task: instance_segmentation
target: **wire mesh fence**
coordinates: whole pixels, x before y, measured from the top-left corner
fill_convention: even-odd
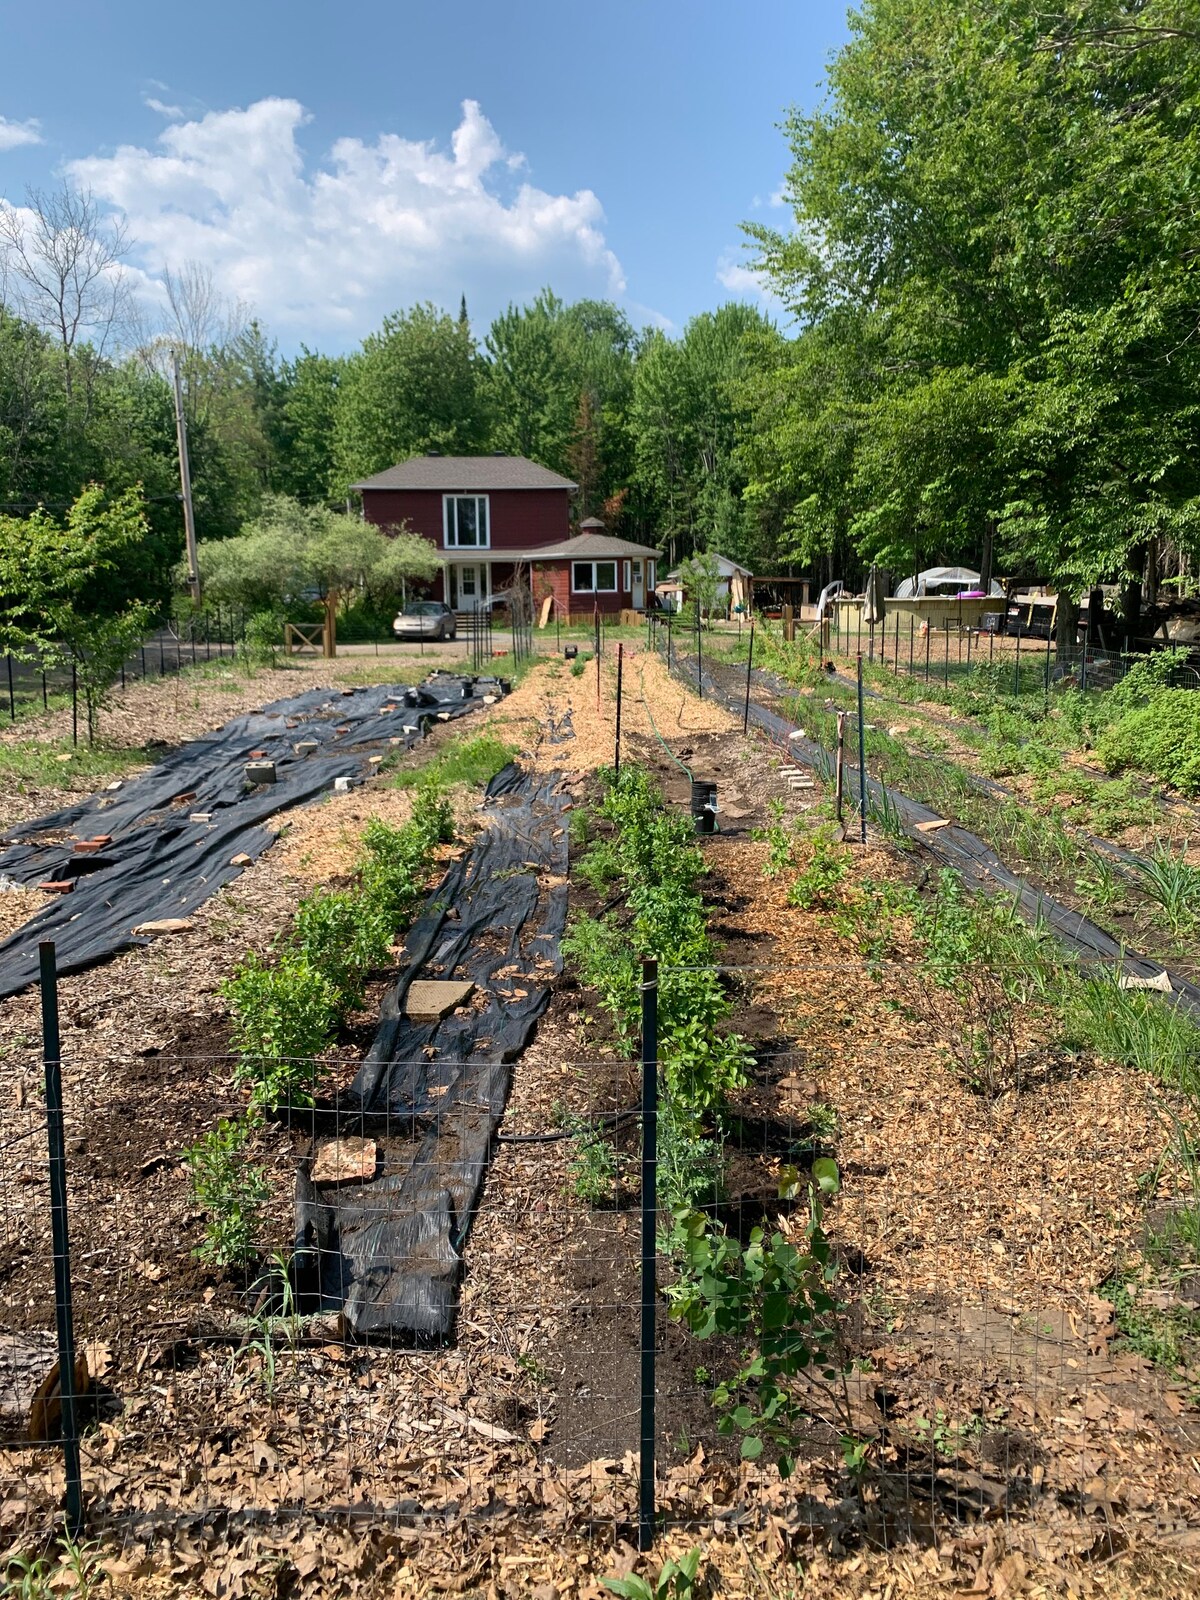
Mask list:
[[[236,654],[245,636],[246,616],[241,611],[215,608],[173,624],[163,624],[120,664],[115,681],[122,690],[130,683],[165,678],[191,666]],[[89,736],[86,695],[80,665],[63,653],[47,659],[31,659],[14,655],[6,652],[0,684],[0,715],[6,714],[13,724],[23,715],[49,710],[52,705],[67,705],[71,709],[73,743]]]
[[[64,1508],[64,1402],[56,1309],[70,1265],[83,1517],[88,1530],[133,1528],[213,1512],[385,1523],[560,1515],[614,1539],[647,1524],[695,1529],[781,1517],[812,1541],[941,1542],[999,1526],[1039,1548],[1112,1553],[1134,1538],[1172,1538],[1200,1523],[1194,1401],[1200,1322],[1188,1266],[1196,1203],[1184,1156],[1192,1130],[1183,1082],[1101,1063],[1055,1033],[1034,997],[1016,1001],[1015,973],[942,986],[919,961],[882,954],[758,960],[746,927],[747,960],[718,968],[748,1046],[743,1082],[720,1111],[697,1116],[654,1065],[652,1012],[645,1066],[569,988],[512,1071],[504,1122],[477,1167],[473,1107],[448,1093],[419,1115],[403,1103],[368,1115],[341,1095],[354,1064],[343,1051],[310,1063],[313,1106],[251,1118],[243,1143],[218,1137],[247,1114],[236,1057],[89,1029],[62,1062],[62,1130],[70,1253],[53,1229],[53,1084],[32,1031],[10,1050],[0,1130],[0,1236],[5,1292],[0,1318],[1,1532],[6,1542],[45,1531]],[[433,1329],[441,1297],[451,1309],[446,1336]],[[76,990],[66,985],[63,1013],[78,1022]]]

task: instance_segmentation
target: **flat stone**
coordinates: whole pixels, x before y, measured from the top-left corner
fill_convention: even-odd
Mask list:
[[[353,1181],[367,1181],[374,1178],[377,1164],[377,1147],[375,1141],[355,1136],[348,1136],[327,1141],[319,1145],[310,1172],[313,1183],[338,1184]]]
[[[915,825],[916,830],[925,833],[931,833],[952,825],[950,819],[933,819],[920,822]]]
[[[239,867],[245,867],[253,864],[253,858],[243,852],[239,852],[231,858],[230,864]]]
[[[416,980],[409,987],[405,1003],[405,1014],[415,1021],[436,1021],[442,1019],[457,1007],[466,1003],[475,991],[475,983],[468,981],[446,980]]]
[[[136,936],[177,933],[190,929],[193,925],[192,918],[166,918],[147,921],[134,926],[131,931]]]
[[[1173,992],[1169,974],[1165,970],[1146,978],[1136,974],[1122,973],[1118,978],[1118,987],[1128,990],[1150,990],[1166,993]]]

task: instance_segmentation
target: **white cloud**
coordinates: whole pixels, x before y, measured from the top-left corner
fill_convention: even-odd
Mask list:
[[[466,100],[448,151],[433,142],[383,134],[369,142],[348,136],[335,141],[327,157],[309,170],[297,136],[310,119],[295,99],[267,98],[240,109],[217,111],[164,128],[153,150],[129,145],[70,164],[71,177],[123,214],[136,245],[136,264],[149,279],[190,259],[208,266],[222,291],[249,303],[286,338],[329,332],[358,338],[388,311],[425,297],[455,309],[463,291],[476,317],[550,282],[564,295],[623,292],[622,268],[604,239],[601,203],[590,189],[556,196],[515,175],[524,158],[508,151],[476,101]]]
[[[164,102],[157,97],[146,95],[143,103],[150,109],[170,120],[177,120],[183,117],[184,113],[181,107]]]
[[[717,282],[740,297],[750,299],[755,298],[774,304],[774,298],[760,274],[745,264],[744,260],[739,260],[736,252],[730,250],[722,253],[718,260],[715,275]]]
[[[21,122],[14,122],[0,115],[0,152],[23,146],[43,143],[40,131],[40,123],[36,118]]]

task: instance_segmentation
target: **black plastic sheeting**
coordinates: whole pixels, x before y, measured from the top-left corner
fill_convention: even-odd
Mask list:
[[[528,1045],[561,967],[560,942],[567,916],[567,836],[557,776],[537,776],[510,765],[489,785],[483,810],[484,828],[469,851],[432,891],[406,939],[406,971],[385,999],[379,1031],[352,1084],[333,1106],[317,1109],[317,1127],[374,1138],[379,1153],[375,1178],[344,1185],[313,1184],[311,1156],[302,1162],[297,1179],[297,1233],[294,1275],[300,1302],[307,1309],[342,1310],[347,1327],[360,1337],[406,1345],[435,1346],[452,1338],[463,1250],[511,1083],[511,1064]],[[403,1015],[408,986],[418,978],[472,980],[477,992],[469,1004],[436,1023],[418,1023]]]
[[[231,720],[210,736],[186,744],[115,791],[95,795],[10,831],[0,859],[0,874],[26,886],[73,877],[76,887],[41,911],[0,946],[0,998],[11,995],[38,980],[38,941],[54,940],[60,973],[81,971],[118,952],[150,941],[131,930],[145,922],[186,916],[242,871],[233,856],[258,857],[276,838],[264,824],[272,815],[328,793],[337,777],[358,778],[371,771],[370,757],[416,743],[435,721],[459,718],[505,690],[499,679],[436,673],[418,688],[396,685],[341,691],[321,688]],[[250,786],[243,769],[251,751],[261,750],[276,767],[276,783]],[[112,843],[93,855],[75,855],[72,840],[112,834]],[[293,747],[306,739],[317,741],[317,751],[301,757]],[[193,813],[210,814],[208,822],[192,822]]]
[[[1130,976],[1149,979],[1161,974],[1164,966],[1127,949],[1081,913],[1068,908],[1011,871],[980,837],[954,823],[928,834],[918,831],[916,824],[940,819],[940,815],[890,787],[885,792],[906,834],[943,865],[957,870],[968,889],[1013,897],[1029,921],[1041,920],[1066,948],[1088,961],[1115,967]],[[827,772],[834,757],[820,743],[798,735],[795,725],[751,698],[749,722],[763,730],[799,764],[819,772]],[[1172,972],[1167,972],[1178,1001],[1200,1019],[1200,987]],[[744,709],[744,696],[733,694],[704,672],[704,692],[739,714]],[[845,786],[848,809],[857,811],[859,768],[846,763]],[[676,669],[693,687],[697,681],[695,661],[676,659]],[[867,774],[868,799],[881,803],[886,787]]]

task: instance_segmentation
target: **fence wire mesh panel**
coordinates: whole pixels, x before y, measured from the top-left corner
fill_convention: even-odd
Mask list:
[[[659,1127],[655,1365],[655,1523],[699,1535],[721,1518],[746,1526],[781,1516],[808,1540],[879,1543],[958,1539],[1000,1523],[1012,1549],[1081,1552],[1194,1529],[1197,1513],[1194,1389],[1200,1323],[1186,1273],[1197,1219],[1187,1168],[1193,1086],[1098,1062],[1082,1046],[1051,1037],[1028,967],[983,972],[880,957],[714,968],[748,1049],[720,1116],[697,1116],[664,1075]],[[580,990],[522,1057],[485,1176],[468,1107],[448,1103],[426,1116],[341,1114],[327,1104],[344,1062],[310,1062],[317,1112],[265,1115],[240,1145],[211,1135],[245,1113],[234,1060],[89,1040],[66,1055],[64,1091],[84,1488],[89,1528],[133,1529],[218,1510],[380,1522],[557,1514],[615,1539],[637,1525],[640,1406],[640,1074]],[[56,1438],[53,1256],[39,1047],[35,1030],[8,1055],[13,1093],[3,1115],[0,1190],[5,1258],[4,1536],[45,1531],[63,1502],[61,1455],[20,1441]],[[735,913],[747,954],[778,932],[778,923]],[[584,1060],[566,1054],[583,1029],[602,1048]]]

